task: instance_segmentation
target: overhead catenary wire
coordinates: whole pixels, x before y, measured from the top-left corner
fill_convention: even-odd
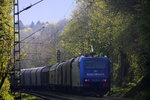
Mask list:
[[[41,0],[37,2],[33,4],[32,4],[29,6],[23,9],[16,13],[17,14],[19,14],[24,11],[27,10],[37,4],[43,1],[44,0]]]
[[[38,30],[20,41],[22,44],[24,40],[25,40],[35,34],[37,31],[40,31],[41,29]],[[75,0],[71,3],[71,6],[67,9],[66,13],[65,13],[64,18],[69,11],[71,7],[74,5],[75,2]],[[24,8],[23,10],[21,10],[20,12],[24,11],[24,10],[26,10],[27,8],[32,8],[29,6],[29,7]],[[58,30],[53,34],[60,32]],[[39,1],[39,2],[36,3],[34,5],[44,0]],[[49,39],[49,37],[46,40]],[[26,42],[26,43],[29,43],[29,42]],[[39,44],[42,44],[42,43],[39,43]],[[25,46],[21,47],[22,48]],[[44,27],[44,28],[46,28]],[[33,5],[32,5],[33,6]],[[24,42],[25,43],[25,42]]]
[[[40,44],[48,45],[50,44],[46,44],[42,43],[46,41],[43,41],[39,43],[30,43],[31,41],[40,37],[35,37],[30,40],[26,42],[24,41],[20,42],[26,44],[22,46],[21,49],[23,48],[28,44],[30,44],[28,43],[33,44],[37,44],[42,45]],[[44,25],[44,28],[48,27],[46,26],[48,25]],[[44,30],[41,30],[42,33]],[[38,31],[37,29],[36,33]],[[40,29],[39,28],[39,30],[40,30]],[[34,31],[34,33],[35,33],[35,32]],[[32,32],[32,34],[33,34],[33,33]],[[48,38],[49,38],[49,37],[48,36]],[[45,38],[45,40],[46,40],[46,39]]]
[[[27,45],[27,43],[29,43],[31,41],[25,42],[25,40],[32,36],[32,33],[31,35],[21,40],[21,43],[26,43],[25,46],[24,44],[22,48],[21,46],[21,49]],[[65,13],[64,17],[66,17],[68,13],[69,11],[70,13],[70,7],[71,9],[75,2],[75,0],[74,0],[69,7]],[[48,40],[49,40],[51,36],[49,38],[48,36],[45,40],[44,38],[44,41],[40,41],[42,42],[40,43],[39,44],[43,45],[43,42],[47,42],[45,41]],[[59,32],[61,31],[59,30],[55,30],[57,31],[52,34],[55,34]],[[30,43],[33,44],[38,44],[38,43]],[[34,33],[33,32],[33,34],[34,34]],[[35,39],[35,38],[34,37],[34,39]],[[33,39],[32,38],[32,40],[33,40]]]
[[[28,6],[22,10],[21,10],[14,14],[17,15],[18,15],[22,12],[29,9],[30,8],[39,3],[45,0],[41,0],[37,2],[33,4],[32,4],[29,6]],[[25,38],[19,41],[20,43],[33,35],[44,28],[46,27],[44,26],[38,30]],[[14,27],[13,26],[13,28],[14,28]]]
[[[64,15],[64,18],[66,18],[66,16],[72,7],[74,6],[75,0],[74,0],[66,11]]]
[[[48,38],[44,39],[44,41],[42,41],[39,43],[29,43],[32,44],[38,45],[36,44],[43,45],[49,45],[50,43],[49,44],[47,43],[48,44],[44,43],[47,39],[48,41],[50,37],[46,37]],[[27,42],[23,42],[21,43],[26,43],[25,45],[21,47],[21,49],[25,47],[26,45],[28,43],[33,40],[33,39]],[[55,34],[59,32],[59,31],[58,29],[57,31],[52,34]],[[35,38],[34,37],[34,39],[35,39]]]
[[[36,33],[44,29],[45,27],[44,25],[43,27],[34,32],[25,38],[20,41],[21,42],[27,39]]]
[[[21,43],[26,43],[26,44],[21,47],[21,49],[25,47],[27,43],[28,44],[33,40],[37,38],[36,37],[34,38],[33,38],[30,40],[26,42],[22,41]],[[31,38],[32,34],[34,35],[32,32],[31,36],[29,34],[28,39],[29,37],[30,36]],[[36,33],[38,32],[38,30],[35,32],[34,33]],[[41,31],[40,29],[42,28],[39,29]],[[42,31],[43,31],[43,30],[42,29]],[[27,38],[27,37],[26,36],[26,38]],[[38,38],[39,38],[39,37],[38,36]],[[24,39],[25,39],[25,38],[24,37]]]

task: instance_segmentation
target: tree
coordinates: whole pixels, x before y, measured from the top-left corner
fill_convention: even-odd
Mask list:
[[[70,56],[69,57],[77,56],[81,54],[83,54],[90,51],[90,46],[92,46],[95,52],[100,55],[106,55],[110,57],[110,59],[114,66],[114,72],[113,83],[117,85],[118,86],[123,87],[127,86],[130,82],[137,83],[139,79],[143,76],[142,73],[144,73],[144,66],[149,64],[148,58],[149,56],[148,48],[149,48],[148,43],[149,39],[143,40],[145,38],[150,35],[142,35],[144,34],[142,30],[139,29],[144,29],[144,28],[141,23],[145,22],[144,21],[138,19],[142,19],[144,16],[146,20],[149,18],[144,15],[146,13],[148,17],[148,15],[147,10],[142,9],[145,7],[140,0],[132,0],[134,1],[126,0],[121,1],[119,0],[113,0],[109,1],[105,0],[97,1],[99,0],[77,0],[78,2],[78,9],[75,10],[71,20],[69,21],[67,26],[63,33],[62,34],[62,46],[68,51]],[[147,29],[144,30],[148,30],[149,25],[148,23],[144,25]],[[144,48],[142,47],[146,44],[147,44]],[[143,13],[142,14],[139,12],[143,11]],[[148,5],[148,2],[144,3]],[[142,59],[144,59],[144,63]]]
[[[0,96],[4,99],[8,99],[9,93],[8,94],[9,90],[9,85],[10,83],[8,81],[9,75],[11,72],[12,67],[11,63],[10,59],[11,61],[11,55],[13,44],[12,46],[13,42],[13,35],[12,14],[11,16],[12,8],[12,2],[14,1],[10,0],[1,0],[0,3],[0,93],[1,91]],[[8,86],[6,89],[7,84]]]

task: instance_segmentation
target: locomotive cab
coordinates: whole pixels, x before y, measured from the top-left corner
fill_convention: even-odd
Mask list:
[[[80,83],[81,87],[82,87],[87,90],[87,89],[95,91],[102,93],[102,92],[105,93],[110,89],[110,66],[109,61],[107,57],[93,57],[95,58],[87,57],[82,57],[80,60]]]

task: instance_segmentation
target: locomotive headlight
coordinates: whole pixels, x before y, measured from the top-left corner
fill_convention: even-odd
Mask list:
[[[101,81],[106,82],[107,82],[107,79],[104,79]]]
[[[84,79],[84,82],[89,82],[91,80],[88,79]]]

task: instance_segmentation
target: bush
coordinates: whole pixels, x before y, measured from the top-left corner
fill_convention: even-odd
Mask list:
[[[127,93],[129,90],[129,88],[125,88],[115,87],[115,86],[111,88],[112,92],[112,96],[115,97],[123,97],[125,93]]]
[[[134,100],[150,100],[150,91],[142,91],[138,93],[134,98]]]
[[[9,78],[6,78],[4,83],[1,89],[0,90],[0,99],[3,98],[1,99],[8,100],[14,100],[14,98],[10,93],[10,83],[8,79]]]

